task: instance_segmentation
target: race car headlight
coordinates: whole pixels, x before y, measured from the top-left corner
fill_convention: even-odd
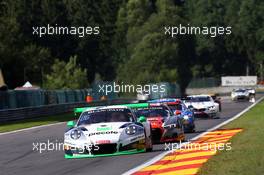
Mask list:
[[[189,118],[189,116],[188,115],[184,115],[183,118],[184,120],[188,120]]]
[[[80,138],[82,133],[80,130],[73,130],[72,132],[71,130],[70,137],[75,140],[76,140]]]
[[[128,126],[125,130],[125,131],[127,135],[132,135],[136,133],[136,126]]]

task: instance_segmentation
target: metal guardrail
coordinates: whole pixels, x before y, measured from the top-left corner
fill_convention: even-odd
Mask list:
[[[2,110],[0,112],[0,123],[5,122],[12,121],[16,121],[26,119],[36,118],[40,117],[53,115],[70,112],[75,107],[80,106],[84,106],[88,104],[86,103],[73,103],[69,104],[48,105],[36,107],[30,107],[14,109]]]
[[[32,107],[36,107],[46,105],[64,104],[67,103],[76,103],[85,102],[85,99],[89,91],[87,89],[84,89],[80,90],[16,90],[0,91],[0,110],[14,109],[21,108]]]
[[[47,105],[35,107],[30,107],[20,108],[14,109],[0,110],[0,123],[2,123],[10,121],[17,121],[27,119],[37,118],[42,117],[59,114],[70,112],[73,112],[73,108],[77,107],[92,106],[99,106],[116,104],[129,103],[137,102],[137,100],[133,99],[116,99],[114,100],[100,101],[96,101],[89,103],[84,102],[74,103],[57,104],[53,105]]]

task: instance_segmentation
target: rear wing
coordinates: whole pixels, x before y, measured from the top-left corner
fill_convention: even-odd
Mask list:
[[[164,99],[160,99],[150,100],[146,102],[153,103],[166,103],[171,102],[175,102],[178,100],[175,98],[162,98]]]
[[[149,103],[134,103],[130,104],[126,104],[112,105],[108,105],[111,106],[124,106],[128,107],[132,109],[137,108],[145,108],[149,107]],[[88,107],[74,108],[74,115],[78,115],[85,111],[89,109],[95,109],[100,107],[104,107],[102,106],[96,106],[94,107]]]
[[[89,109],[95,108],[97,107],[82,107],[80,108],[74,108],[73,113],[74,111],[74,115],[76,115],[80,114],[85,111]]]

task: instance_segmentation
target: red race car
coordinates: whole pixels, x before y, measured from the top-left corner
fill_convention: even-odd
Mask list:
[[[142,116],[146,117],[149,122],[151,123],[151,127],[152,137],[153,142],[162,142],[181,141],[185,139],[184,130],[184,126],[183,126],[181,118],[174,114],[166,104],[158,103],[149,103],[148,107],[134,109],[138,117]]]
[[[182,122],[184,126],[184,131],[187,132],[195,132],[195,131],[194,112],[190,109],[187,108],[181,99],[173,98],[165,98],[161,99],[153,100],[149,101],[151,103],[161,103],[165,104],[173,111],[174,115],[176,115],[182,119]]]

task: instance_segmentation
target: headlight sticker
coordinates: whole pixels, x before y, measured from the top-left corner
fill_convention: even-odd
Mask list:
[[[82,131],[76,129],[72,131],[71,130],[70,137],[75,140],[80,138],[82,134]]]

